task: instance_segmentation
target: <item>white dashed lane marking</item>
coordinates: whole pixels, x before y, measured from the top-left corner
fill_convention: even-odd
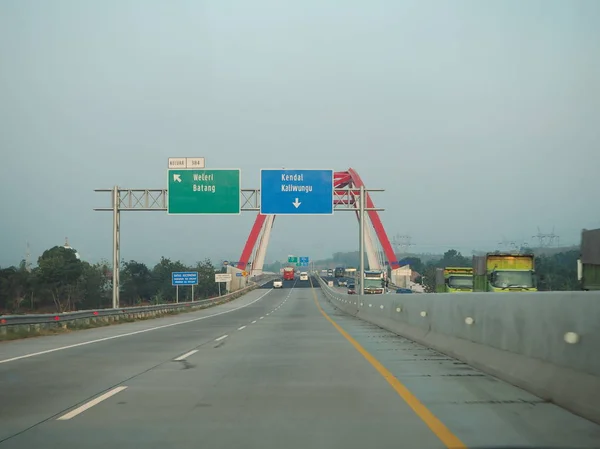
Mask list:
[[[6,363],[18,360],[55,352],[78,347],[112,340],[140,334],[160,329],[163,329],[199,321],[226,314],[245,308],[255,303],[263,298],[273,290],[269,288],[266,292],[256,299],[244,305],[231,309],[196,318],[158,326],[126,333],[78,343],[37,352],[14,357],[8,359],[0,360],[0,364]],[[118,326],[116,326],[114,330],[118,332]]]
[[[193,350],[186,353],[174,359],[176,361],[181,361],[183,360],[199,351],[197,350]]]
[[[126,386],[119,386],[90,401],[75,409],[61,416],[56,420],[69,420],[105,400],[126,389]]]

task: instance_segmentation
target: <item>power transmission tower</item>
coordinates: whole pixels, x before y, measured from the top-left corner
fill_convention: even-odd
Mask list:
[[[503,235],[502,239],[503,240],[497,244],[505,251],[517,251],[519,250],[519,246],[517,245],[516,241],[511,241],[507,240]]]
[[[554,233],[554,226],[551,233],[542,233],[538,225],[538,233],[531,238],[538,238],[538,247],[542,248],[547,247],[551,247],[558,246],[559,240],[559,236]]]
[[[409,235],[402,235],[396,234],[392,239],[392,245],[397,252],[401,254],[407,254],[409,247],[414,246],[412,242],[412,237]]]

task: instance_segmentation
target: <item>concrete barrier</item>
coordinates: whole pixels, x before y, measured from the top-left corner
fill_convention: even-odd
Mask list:
[[[600,424],[600,292],[550,292],[494,294],[490,293],[397,295],[366,295],[362,297],[344,294],[331,289],[319,278],[320,285],[326,296],[335,307],[345,312],[463,361],[481,370],[522,388],[546,400],[551,401],[577,414]]]
[[[227,291],[234,292],[244,288],[248,285],[248,276],[243,276],[244,271],[228,264],[227,269],[227,273],[232,275],[232,280],[226,284]]]

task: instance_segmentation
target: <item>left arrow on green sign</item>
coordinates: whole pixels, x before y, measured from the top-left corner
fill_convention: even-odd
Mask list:
[[[190,169],[178,170],[168,170],[168,197],[167,212],[174,215],[189,214],[240,214],[240,199],[241,171],[237,169]]]

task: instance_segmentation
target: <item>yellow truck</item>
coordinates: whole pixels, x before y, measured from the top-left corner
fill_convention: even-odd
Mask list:
[[[436,293],[450,293],[473,292],[473,269],[466,267],[446,267],[444,268],[438,268],[436,272]]]
[[[516,292],[537,291],[535,271],[535,260],[533,254],[521,254],[501,253],[498,252],[494,253],[489,253],[484,256],[473,256],[473,291],[480,292]]]

